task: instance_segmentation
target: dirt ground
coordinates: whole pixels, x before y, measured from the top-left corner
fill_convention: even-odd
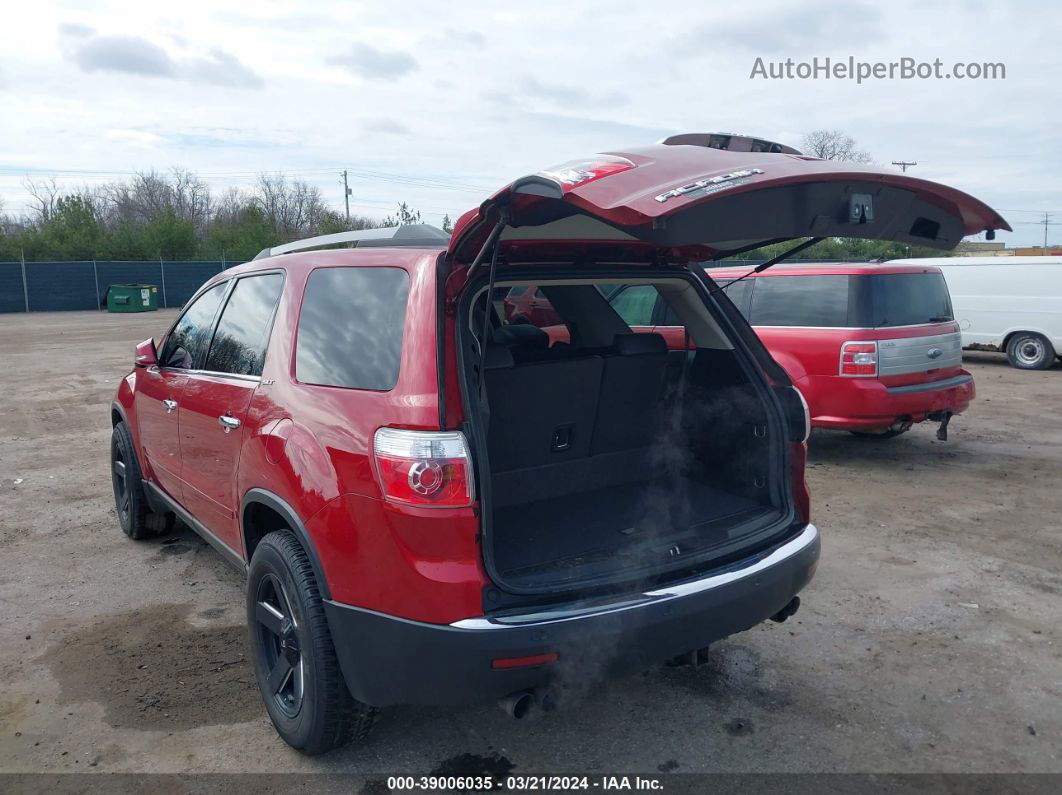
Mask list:
[[[516,773],[758,771],[891,772],[1062,771],[1062,370],[1019,373],[994,353],[967,357],[980,394],[970,411],[952,422],[950,442],[938,442],[928,424],[890,441],[863,441],[842,433],[815,433],[809,470],[814,518],[824,535],[823,559],[798,615],[785,624],[766,624],[717,644],[701,669],[659,669],[599,685],[581,705],[516,723],[491,704],[458,709],[398,708],[386,710],[369,744],[311,760],[293,752],[276,737],[259,699],[244,649],[242,577],[188,531],[140,544],[124,538],[114,515],[107,460],[108,407],[118,380],[131,366],[134,343],[162,331],[173,316],[81,313],[0,315],[0,772],[350,771],[381,778],[387,774],[491,770]]]

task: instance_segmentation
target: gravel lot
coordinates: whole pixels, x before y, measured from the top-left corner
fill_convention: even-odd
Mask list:
[[[845,771],[859,772],[1062,771],[1062,369],[1019,373],[994,353],[967,357],[980,393],[970,412],[952,421],[950,442],[937,442],[929,424],[890,441],[864,441],[842,433],[816,433],[811,442],[812,513],[824,536],[824,557],[797,616],[784,624],[767,624],[714,646],[709,664],[697,670],[661,668],[597,686],[580,706],[516,723],[491,704],[460,709],[396,708],[385,712],[369,744],[316,759],[303,758],[277,739],[260,702],[244,651],[242,577],[188,531],[141,544],[124,538],[114,515],[107,460],[108,406],[119,378],[129,369],[135,343],[164,329],[173,312],[136,315],[81,313],[0,315],[0,610],[0,771],[287,771],[356,772],[380,779],[388,773],[474,770],[483,763],[496,772]]]

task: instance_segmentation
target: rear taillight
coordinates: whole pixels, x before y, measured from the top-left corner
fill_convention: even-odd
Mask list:
[[[391,502],[418,506],[459,507],[469,506],[473,502],[474,494],[471,460],[464,434],[455,431],[437,432],[414,431],[385,427],[378,429],[374,437],[374,454],[378,476],[385,499]]]
[[[635,168],[635,163],[623,157],[608,155],[597,155],[590,158],[569,161],[552,167],[540,172],[539,175],[553,180],[560,184],[562,191],[566,193],[572,189],[600,178]]]
[[[858,342],[844,342],[841,347],[839,375],[853,377],[873,377],[877,375],[878,358],[877,345],[876,341],[862,341]]]

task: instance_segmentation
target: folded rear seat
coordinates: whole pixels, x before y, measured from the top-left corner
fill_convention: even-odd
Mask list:
[[[498,472],[542,466],[588,456],[602,379],[603,361],[601,357],[591,356],[528,362],[517,364],[510,349],[492,343],[488,348],[485,377],[490,411],[488,446],[492,472]]]
[[[666,342],[661,335],[653,333],[616,334],[613,347],[616,354],[605,357],[601,391],[590,453],[594,456],[626,450],[635,450],[650,446],[660,429],[668,351]]]

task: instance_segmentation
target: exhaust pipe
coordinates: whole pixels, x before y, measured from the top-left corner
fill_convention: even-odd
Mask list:
[[[536,699],[533,692],[525,690],[516,692],[505,697],[498,702],[501,709],[513,718],[518,720],[526,717],[534,706]]]
[[[777,613],[770,617],[771,620],[780,623],[785,621],[797,612],[800,606],[800,599],[798,596],[794,596],[790,602]]]

